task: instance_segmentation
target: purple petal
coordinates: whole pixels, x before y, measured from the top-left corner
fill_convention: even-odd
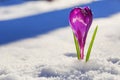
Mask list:
[[[85,44],[88,31],[92,22],[93,16],[92,17],[92,13],[90,9],[91,8],[86,7],[84,8],[74,8],[71,12],[70,11],[69,22],[74,33],[79,43],[79,45],[81,49],[80,48],[81,52],[81,57],[83,60],[84,52],[84,46]]]

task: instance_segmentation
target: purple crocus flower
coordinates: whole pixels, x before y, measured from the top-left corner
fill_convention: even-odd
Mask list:
[[[81,52],[80,57],[82,60],[84,57],[84,48],[86,40],[87,34],[92,22],[93,16],[91,11],[89,7],[85,7],[83,8],[75,8],[70,12],[69,21],[70,24],[74,34],[76,37],[76,38],[78,41],[80,49],[80,54]]]

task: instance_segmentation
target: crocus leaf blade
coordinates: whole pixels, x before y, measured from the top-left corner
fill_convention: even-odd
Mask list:
[[[74,33],[73,32],[74,41],[76,49],[77,54],[77,58],[80,59],[80,48],[78,42]]]
[[[92,48],[96,35],[98,28],[98,24],[95,29],[90,43],[89,46],[86,57],[86,62],[89,60],[90,56],[90,55]]]

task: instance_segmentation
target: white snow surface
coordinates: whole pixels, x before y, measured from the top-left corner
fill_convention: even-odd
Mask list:
[[[0,48],[0,80],[119,80],[120,78],[120,13],[115,13],[117,14],[110,15],[109,17],[97,18],[94,19],[90,29],[85,48],[85,53],[87,50],[87,48],[91,38],[94,29],[97,24],[99,25],[98,31],[93,48],[91,54],[90,60],[87,63],[83,60],[77,60],[75,48],[73,38],[72,32],[70,26],[57,29],[44,34],[29,38],[23,39],[9,43],[10,44],[1,45]],[[3,21],[18,18],[24,17],[37,14],[51,11],[66,8],[80,4],[90,3],[93,1],[91,0],[74,0],[70,0],[68,4],[68,0],[55,0],[54,2],[38,1],[32,1],[20,4],[7,6],[0,6],[0,21]],[[6,14],[4,13],[7,12]]]

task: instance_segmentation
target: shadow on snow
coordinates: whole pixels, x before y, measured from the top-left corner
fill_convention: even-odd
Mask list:
[[[25,3],[29,1],[44,1],[42,0],[0,0],[0,6],[9,6],[21,4]]]

